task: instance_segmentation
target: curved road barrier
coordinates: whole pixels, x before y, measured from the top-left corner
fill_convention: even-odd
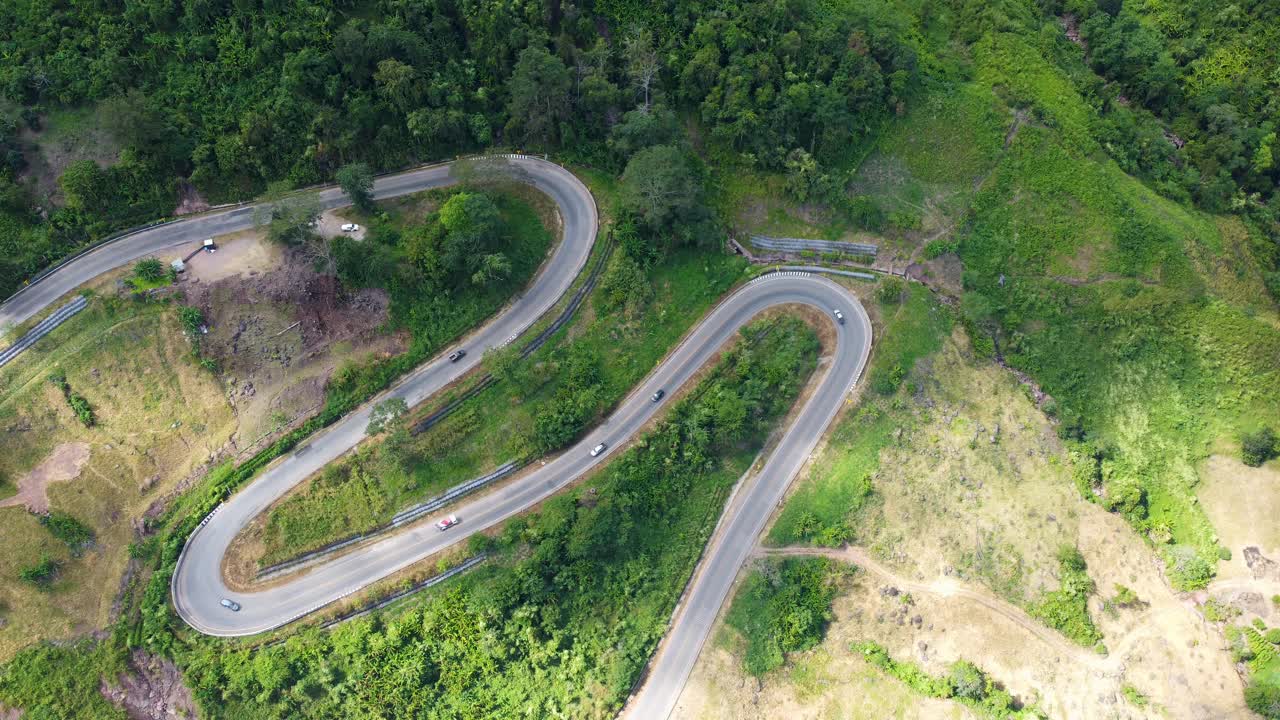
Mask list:
[[[750,235],[750,243],[759,248],[776,251],[796,253],[804,251],[819,252],[839,252],[857,255],[866,255],[875,256],[878,251],[878,246],[873,244],[857,243],[842,241],[833,241],[809,239],[772,237],[760,235]]]
[[[0,352],[0,368],[8,363],[64,322],[82,310],[88,305],[85,296],[77,296],[40,322],[29,331],[7,348]]]
[[[620,405],[606,421],[565,452],[496,490],[452,510],[461,523],[444,533],[424,522],[313,567],[272,587],[246,593],[234,592],[224,582],[221,563],[233,539],[255,518],[289,490],[363,440],[373,404],[392,396],[415,406],[479,364],[485,350],[509,343],[558,302],[584,267],[598,231],[596,207],[588,189],[568,171],[541,159],[512,157],[521,179],[548,194],[560,209],[564,238],[526,293],[459,344],[470,352],[457,364],[440,357],[417,368],[388,391],[318,434],[264,472],[206,517],[187,540],[170,584],[175,611],[196,630],[214,636],[247,636],[279,628],[528,509],[602,465],[634,438],[664,406],[649,399],[658,389],[672,391],[690,381],[750,321],[765,310],[788,305],[806,305],[831,318],[840,309],[845,321],[834,324],[834,343],[820,363],[817,384],[760,470],[741,489],[699,564],[676,613],[668,636],[649,669],[647,682],[628,704],[627,713],[641,719],[668,717],[736,575],[780,501],[863,372],[871,346],[871,325],[864,309],[848,288],[807,271],[784,270],[759,277],[725,297]],[[242,208],[138,233],[73,260],[0,308],[0,322],[26,318],[97,274],[173,245],[251,226],[253,208]],[[375,196],[387,197],[450,184],[449,166],[436,166],[377,180]],[[338,190],[319,193],[326,209],[347,202]],[[220,606],[224,597],[240,603],[239,613]],[[602,442],[609,447],[594,458],[588,451]]]

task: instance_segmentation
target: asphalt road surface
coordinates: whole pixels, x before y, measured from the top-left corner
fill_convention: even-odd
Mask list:
[[[74,259],[40,281],[24,288],[0,305],[0,331],[23,322],[86,282],[103,273],[149,255],[156,255],[167,262],[195,250],[205,238],[249,229],[254,226],[254,205],[213,212],[136,232],[123,239],[105,245]],[[580,187],[569,196],[556,197],[557,202],[573,200],[561,206],[561,211],[583,211],[579,220],[595,222],[594,203],[586,189],[568,173],[554,164],[528,158],[510,160],[525,178],[544,190],[553,186],[564,191],[573,183]],[[393,197],[452,184],[449,164],[443,164],[378,178],[375,183],[374,196],[378,198]],[[327,210],[351,204],[339,188],[328,188],[318,193],[323,209]]]
[[[250,593],[232,592],[224,582],[220,564],[232,540],[255,517],[306,477],[351,449],[364,437],[372,402],[317,435],[270,468],[216,510],[187,541],[171,583],[176,612],[197,631],[216,636],[246,636],[278,628],[523,511],[565,487],[624,447],[666,403],[649,400],[658,388],[670,393],[691,379],[748,321],[769,308],[792,304],[809,305],[830,318],[834,309],[842,310],[847,321],[835,325],[835,345],[819,365],[819,382],[758,474],[743,487],[698,568],[663,647],[650,668],[647,682],[624,711],[632,718],[665,718],[670,714],[737,573],[784,494],[864,370],[871,344],[871,326],[864,309],[847,289],[825,278],[805,272],[783,272],[758,278],[722,300],[602,424],[573,447],[487,495],[449,510],[462,521],[453,529],[440,533],[430,520],[314,567],[270,588]],[[477,365],[485,349],[506,344],[556,303],[585,264],[598,230],[596,208],[588,189],[570,173],[546,161],[524,158],[512,160],[523,176],[557,202],[565,236],[528,290],[495,318],[457,345],[469,351],[458,364],[439,358],[423,365],[378,399],[401,396],[412,407]],[[252,208],[240,208],[146,231],[79,258],[0,307],[0,322],[21,322],[96,275],[150,253],[252,225]],[[449,167],[440,166],[380,179],[374,194],[387,197],[450,184]],[[328,189],[321,194],[326,208],[345,204],[340,192]],[[224,597],[240,603],[239,613],[220,606]],[[591,458],[589,449],[606,442],[608,451]]]

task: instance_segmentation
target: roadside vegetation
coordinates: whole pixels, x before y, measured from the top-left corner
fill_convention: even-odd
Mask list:
[[[329,632],[307,629],[274,649],[229,650],[222,642],[185,633],[161,596],[147,602],[141,632],[148,645],[165,648],[177,657],[203,711],[211,717],[281,715],[304,717],[412,715],[427,709],[452,717],[478,711],[505,716],[532,708],[540,714],[606,718],[617,709],[655,646],[733,484],[747,468],[777,420],[785,414],[816,365],[817,337],[801,320],[784,315],[752,324],[695,389],[638,443],[585,484],[508,523],[492,537],[472,543],[492,555],[488,563],[447,586],[378,616],[358,619]],[[98,687],[81,683],[56,697],[44,693],[53,683],[31,683],[32,671],[41,666],[60,674],[71,658],[50,657],[68,650],[39,646],[24,651],[0,676],[0,700],[37,712],[69,707],[62,718],[90,718]],[[123,626],[113,639],[73,650],[83,672],[112,667],[131,631]],[[475,643],[473,633],[484,627],[496,628],[490,643]],[[334,672],[353,681],[330,685]]]
[[[893,410],[900,404],[894,396],[914,393],[916,386],[902,388],[917,362],[940,348],[954,321],[950,310],[919,284],[903,285],[892,279],[885,279],[878,290],[881,322],[877,330],[878,344],[865,375],[863,398],[858,408],[845,414],[831,431],[822,463],[799,481],[767,535],[769,545],[807,543],[836,548],[855,536],[858,515],[872,490],[872,477],[879,465],[880,449],[892,442],[896,424]],[[883,293],[885,287],[898,292]]]
[[[726,619],[728,625],[741,633],[747,643],[744,658],[745,669],[752,675],[760,676],[782,666],[788,653],[807,650],[821,641],[827,625],[832,619],[832,601],[845,578],[857,570],[824,558],[787,558],[779,560],[764,559],[753,568],[735,594]]]
[[[861,653],[868,663],[872,664],[924,696],[942,699],[952,699],[973,708],[980,717],[996,720],[1041,720],[1048,717],[1034,707],[1024,707],[973,663],[963,660],[952,663],[949,674],[942,676],[930,674],[911,661],[895,660],[882,645],[872,642],[855,644],[853,651]]]
[[[588,304],[581,309],[579,318],[547,345],[524,360],[496,355],[486,361],[500,381],[465,403],[455,414],[420,434],[366,448],[323,469],[306,490],[282,501],[264,518],[262,563],[269,565],[387,522],[396,511],[513,461],[526,461],[565,447],[618,403],[719,297],[741,277],[746,264],[735,258],[678,250],[657,258],[635,260],[623,239]],[[438,406],[429,402],[406,425]]]
[[[493,314],[531,280],[550,249],[557,228],[548,224],[553,212],[549,199],[537,192],[508,184],[492,188],[453,187],[426,193],[426,203],[391,202],[376,214],[356,214],[369,228],[364,240],[336,237],[320,256],[347,289],[377,288],[386,292],[390,299],[387,330],[407,332],[410,338],[408,350],[391,357],[364,357],[340,367],[326,384],[326,412],[341,411],[359,404]],[[422,216],[424,208],[434,208]]]

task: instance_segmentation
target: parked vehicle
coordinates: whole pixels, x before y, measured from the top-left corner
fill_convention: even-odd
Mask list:
[[[592,449],[590,453],[591,457],[594,457],[598,456],[607,449],[607,443],[600,443]]]
[[[217,247],[215,241],[211,238],[209,238],[204,240],[202,244],[202,248],[207,252],[211,253],[216,252]]]
[[[436,523],[436,527],[441,531],[445,531],[457,524],[459,521],[456,516],[451,514],[448,517],[441,520]]]
[[[230,610],[234,612],[238,612],[241,608],[240,604],[232,600],[224,598],[220,602],[221,606]]]
[[[665,389],[658,389],[651,397],[651,402],[656,403],[660,401],[665,395]]]
[[[833,313],[838,323],[843,325],[845,321],[843,313],[838,309],[833,309]]]
[[[466,351],[462,349],[457,349],[448,355],[448,360],[451,362],[456,362],[466,355]]]
[[[355,232],[359,230],[360,226],[355,223],[345,223],[340,226],[341,232]]]

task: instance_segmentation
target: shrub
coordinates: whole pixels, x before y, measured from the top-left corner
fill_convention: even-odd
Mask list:
[[[1259,467],[1277,455],[1277,440],[1274,431],[1267,426],[1253,433],[1242,435],[1241,461],[1252,467]]]
[[[78,419],[87,427],[93,427],[96,423],[96,418],[90,405],[86,399],[73,391],[67,380],[65,372],[60,369],[55,369],[48,377],[49,382],[60,390]]]
[[[1272,682],[1255,680],[1245,690],[1246,703],[1251,710],[1270,720],[1280,720],[1280,686]]]
[[[1206,601],[1202,607],[1202,614],[1209,622],[1222,622],[1230,620],[1240,614],[1240,610],[1230,605],[1221,602],[1213,598]]]
[[[1115,594],[1112,599],[1112,603],[1117,606],[1126,608],[1136,606],[1142,602],[1133,590],[1125,586],[1117,584],[1115,587]]]
[[[134,277],[144,282],[151,283],[159,282],[165,277],[166,273],[165,267],[161,261],[155,258],[144,258],[136,263],[133,268],[133,273]]]
[[[35,565],[26,567],[20,570],[19,579],[35,586],[40,589],[47,589],[56,577],[61,567],[60,563],[45,555],[40,562]]]
[[[203,312],[198,308],[191,306],[184,306],[179,308],[179,319],[185,331],[193,336],[198,336],[200,333],[200,329],[204,322]]]
[[[1031,609],[1031,614],[1076,642],[1087,647],[1099,643],[1102,637],[1088,613],[1088,597],[1095,589],[1094,581],[1088,576],[1085,560],[1077,548],[1073,546],[1063,546],[1058,552],[1060,588],[1047,594]]]
[[[1166,568],[1173,586],[1177,589],[1183,591],[1195,590],[1205,587],[1214,575],[1214,563],[1204,557],[1203,553],[1190,545],[1175,545],[1168,548],[1165,553]]]
[[[766,561],[757,572],[752,573],[733,602],[727,622],[745,635],[749,644],[744,662],[749,673],[759,676],[782,665],[786,653],[805,650],[819,643],[832,616],[831,604],[837,591],[832,579],[839,573],[833,561],[822,558],[786,559],[780,562]]]
[[[1122,688],[1122,695],[1132,704],[1136,707],[1144,707],[1149,703],[1148,698],[1135,687],[1126,683]]]
[[[84,548],[92,544],[94,540],[94,534],[92,530],[75,518],[59,511],[55,511],[40,517],[39,522],[53,536],[67,545],[73,555],[78,556]]]
[[[925,245],[924,252],[925,258],[929,260],[935,259],[943,255],[950,253],[957,253],[959,250],[959,241],[953,238],[949,239],[937,238],[930,241]]]
[[[887,277],[881,280],[876,292],[877,300],[884,305],[896,304],[900,305],[905,287],[903,281],[896,277]]]
[[[852,649],[873,665],[901,681],[913,690],[928,697],[943,699],[952,698],[977,710],[979,716],[997,720],[1038,720],[1047,717],[1035,706],[1024,707],[1006,691],[1000,688],[979,668],[971,662],[961,660],[953,664],[948,675],[940,677],[929,674],[913,662],[893,660],[885,647],[874,642],[855,643]]]
[[[962,660],[951,665],[950,680],[954,696],[979,701],[987,696],[988,681],[984,673],[975,664]]]

